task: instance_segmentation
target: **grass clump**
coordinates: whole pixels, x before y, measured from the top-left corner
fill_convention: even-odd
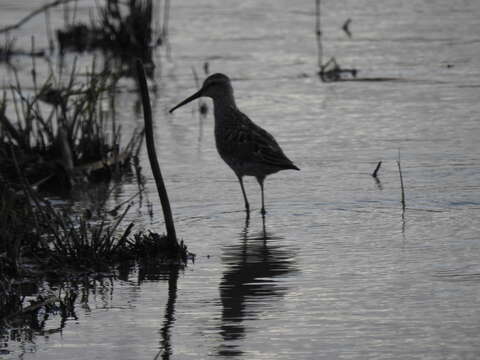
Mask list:
[[[125,217],[132,205],[131,203],[121,205],[125,208],[121,212],[96,209],[95,211],[86,211],[79,215],[71,215],[69,211],[55,208],[30,188],[25,187],[25,193],[15,192],[4,182],[0,182],[0,263],[0,296],[9,293],[8,279],[23,277],[40,277],[46,274],[64,274],[82,272],[92,273],[110,271],[114,265],[128,261],[152,260],[162,263],[186,264],[191,257],[182,241],[173,249],[166,236],[149,231],[133,233],[134,224],[130,222],[125,225]]]
[[[187,247],[182,240],[172,247],[166,235],[162,235],[149,231],[146,232],[138,232],[133,235],[133,239],[128,240],[128,251],[135,255],[136,259],[153,260],[151,259],[159,260],[164,263],[175,264],[186,264],[190,258],[194,262],[195,255],[187,251]]]

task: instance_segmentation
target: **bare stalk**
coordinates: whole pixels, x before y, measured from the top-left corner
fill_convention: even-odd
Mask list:
[[[19,21],[17,23],[0,28],[0,33],[5,33],[18,28],[35,16],[51,8],[68,2],[73,1],[74,0],[57,0],[40,7],[33,11]]]
[[[320,4],[321,6],[321,0],[316,0],[315,3],[315,19],[316,17],[315,31],[317,43],[318,55],[318,63],[319,71],[323,71],[323,53],[322,40],[321,21],[320,17],[321,13]]]
[[[146,80],[144,67],[140,59],[136,59],[136,67],[139,86],[142,99],[144,114],[146,144],[150,163],[152,171],[156,184],[162,206],[166,227],[168,241],[170,246],[174,248],[179,246],[176,236],[175,228],[174,224],[167,192],[165,186],[156,154],[153,133],[152,114],[149,94]]]
[[[405,202],[405,192],[403,178],[401,167],[400,156],[400,151],[399,151],[397,163],[399,171],[400,180],[401,190],[401,196],[402,210],[404,213],[406,205]]]

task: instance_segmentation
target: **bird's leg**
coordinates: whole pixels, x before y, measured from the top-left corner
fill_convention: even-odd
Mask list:
[[[264,181],[265,177],[257,177],[257,182],[258,180],[261,190],[261,200],[262,204],[261,213],[263,215],[267,214],[266,213],[264,202]]]
[[[247,213],[247,217],[249,214],[249,204],[244,187],[243,181],[243,177],[239,175],[237,175],[241,188],[244,199],[246,211]]]

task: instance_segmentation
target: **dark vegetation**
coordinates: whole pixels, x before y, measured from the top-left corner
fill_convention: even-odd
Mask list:
[[[161,5],[158,1],[155,5],[154,0],[130,0],[126,1],[114,0],[105,0],[104,6],[97,6],[96,13],[92,15],[89,23],[77,21],[75,17],[65,16],[66,20],[65,28],[56,30],[56,36],[61,52],[70,50],[79,51],[89,51],[99,49],[126,61],[127,66],[131,64],[132,55],[141,59],[148,69],[149,75],[153,70],[154,64],[152,56],[154,48],[163,44],[168,45],[168,25],[169,1],[164,1],[163,14],[163,26],[160,26],[160,9],[155,9]],[[155,14],[159,15],[157,19],[153,18]],[[72,9],[67,11],[75,13]]]
[[[115,97],[119,78],[125,74],[122,68],[107,67],[108,71],[96,69],[95,60],[87,73],[79,73],[74,63],[67,77],[54,71],[52,67],[44,83],[38,82],[34,56],[46,54],[44,50],[36,51],[32,37],[32,51],[23,53],[32,57],[32,87],[23,87],[15,71],[15,81],[0,97],[0,327],[13,320],[27,319],[32,327],[38,327],[38,314],[61,313],[62,318],[72,316],[78,291],[70,291],[60,296],[38,295],[37,283],[45,280],[63,282],[70,280],[100,278],[114,274],[119,274],[126,264],[139,263],[144,268],[150,268],[149,262],[160,266],[180,268],[193,258],[182,241],[177,240],[165,188],[161,196],[167,230],[167,235],[135,230],[133,223],[126,223],[125,216],[131,207],[133,198],[112,210],[107,210],[103,204],[94,204],[95,209],[86,209],[81,214],[53,205],[47,198],[52,194],[68,198],[78,188],[100,185],[121,179],[123,175],[136,170],[140,193],[143,189],[138,158],[144,135],[143,129],[137,129],[126,143],[122,143],[121,129],[115,119]],[[99,6],[89,25],[75,20],[77,0],[57,0],[38,9],[13,25],[2,28],[0,32],[15,30],[35,15],[44,12],[49,26],[49,8],[64,5],[66,24],[64,29],[57,30],[58,49],[62,52],[71,50],[84,51],[99,49],[132,67],[132,55],[141,59],[142,74],[152,75],[153,63],[152,55],[154,47],[168,44],[168,17],[169,1],[164,1],[163,25],[159,20],[154,24],[153,14],[159,14],[152,0],[106,1],[104,6]],[[15,51],[11,40],[0,53],[0,59],[9,62],[11,57],[21,52]],[[29,306],[25,301],[27,283],[36,297]],[[146,82],[143,91],[144,110],[147,100],[150,107]]]
[[[18,189],[19,180],[21,176],[36,189],[62,191],[69,190],[75,183],[97,179],[106,179],[125,170],[131,159],[138,153],[142,134],[141,130],[136,132],[125,147],[121,149],[120,138],[120,130],[113,115],[110,119],[101,108],[101,103],[108,97],[114,96],[115,76],[105,72],[96,74],[92,65],[92,71],[80,82],[74,66],[67,82],[56,79],[52,72],[44,84],[38,87],[34,78],[35,87],[33,95],[23,90],[20,82],[10,88],[11,102],[8,101],[6,91],[0,103],[0,163],[3,178]]]
[[[65,191],[93,181],[109,181],[113,176],[117,177],[130,170],[130,160],[136,159],[144,132],[137,130],[123,150],[120,143],[120,128],[116,125],[114,117],[108,117],[100,107],[105,95],[114,96],[115,77],[105,72],[87,74],[85,83],[79,82],[76,72],[72,71],[67,82],[55,81],[53,75],[31,95],[26,94],[19,83],[11,87],[11,104],[5,93],[1,102],[0,125],[0,223],[0,302],[3,315],[19,311],[19,286],[25,279],[34,282],[47,277],[61,278],[105,272],[110,273],[112,267],[124,262],[135,261],[154,261],[166,264],[185,265],[189,255],[183,242],[177,241],[176,235],[171,233],[173,218],[166,219],[167,235],[163,236],[152,232],[134,232],[134,223],[125,225],[123,220],[130,207],[130,201],[111,211],[100,206],[94,211],[87,210],[82,214],[72,214],[68,211],[53,207],[42,195],[42,191]],[[15,111],[8,112],[7,107],[12,104]]]

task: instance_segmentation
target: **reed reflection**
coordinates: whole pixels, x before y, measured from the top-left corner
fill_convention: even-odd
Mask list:
[[[159,350],[153,360],[161,359],[165,360],[169,359],[173,353],[171,342],[171,330],[175,322],[175,307],[177,296],[177,285],[179,274],[181,267],[174,265],[167,265],[154,261],[146,261],[138,263],[138,284],[140,284],[146,280],[151,281],[168,281],[168,297],[163,318],[163,322],[161,327],[158,331],[160,336],[159,343]]]
[[[164,319],[162,327],[159,332],[160,332],[160,350],[154,359],[159,359],[168,360],[173,353],[171,342],[171,329],[173,326],[176,319],[175,316],[175,306],[177,295],[177,284],[179,273],[179,266],[171,266],[169,271],[168,284],[168,300],[166,305]]]
[[[246,322],[257,319],[260,312],[265,311],[265,305],[279,299],[289,290],[285,282],[280,282],[279,278],[297,270],[292,249],[288,249],[278,243],[279,238],[275,238],[272,234],[267,233],[264,221],[262,231],[258,234],[249,235],[249,217],[247,217],[244,228],[241,234],[241,243],[224,247],[222,260],[227,266],[220,284],[220,293],[222,305],[222,313],[220,329],[223,342],[218,350],[218,354],[224,356],[235,356],[243,354],[239,341],[246,336]]]

